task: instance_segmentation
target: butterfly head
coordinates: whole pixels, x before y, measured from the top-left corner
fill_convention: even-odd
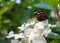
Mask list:
[[[34,10],[34,14],[36,15],[38,11],[36,10]]]
[[[35,13],[36,17],[44,16],[44,13],[40,11],[34,10],[34,15]]]

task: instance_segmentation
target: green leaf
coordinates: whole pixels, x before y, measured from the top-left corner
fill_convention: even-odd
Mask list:
[[[41,0],[41,1],[46,3],[53,7],[54,8],[56,8],[59,2],[59,0]]]
[[[50,38],[55,39],[59,37],[59,35],[55,33],[51,32],[48,36]]]
[[[60,43],[60,37],[57,38],[51,42],[49,43]]]
[[[5,8],[1,8],[0,11],[0,20],[2,17],[3,13],[5,13],[8,9],[6,6]]]
[[[5,7],[0,9],[0,19],[1,19],[3,14],[8,10],[12,8],[14,4],[14,2],[11,2],[10,4]]]
[[[35,7],[47,9],[53,10],[53,8],[49,5],[43,2],[36,4],[34,4]]]
[[[40,3],[40,0],[36,1],[38,0],[23,0],[21,5],[24,6],[32,6],[37,3]]]
[[[26,21],[29,17],[31,10],[32,9],[27,9],[27,12],[26,10],[22,18],[21,23],[21,24],[25,22],[26,22]]]
[[[0,43],[11,43],[4,40],[0,39]]]
[[[59,43],[55,41],[51,41],[53,42],[49,42],[52,43]]]
[[[60,27],[55,27],[57,28],[52,28],[52,30],[55,34],[56,33],[60,35]]]

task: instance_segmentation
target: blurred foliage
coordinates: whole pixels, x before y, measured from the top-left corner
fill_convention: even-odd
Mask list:
[[[60,37],[57,38],[50,43],[60,43]]]
[[[59,3],[60,0],[40,0],[48,4],[54,8],[58,7],[57,6],[60,2]]]
[[[16,28],[19,26],[23,23],[27,21],[29,19],[33,18],[34,16],[33,12],[34,10],[35,9],[40,10],[44,12],[50,16],[51,11],[55,9],[58,5],[59,3],[60,5],[60,0],[37,0],[39,1],[35,0],[20,0],[20,2],[17,0],[0,0],[0,35],[1,38],[0,39],[1,39],[0,41],[0,43],[5,43],[5,42],[8,43],[5,41],[4,41],[4,37],[8,34],[8,32],[12,30],[13,31],[16,33],[18,33],[19,30]],[[59,38],[56,38],[57,37],[53,38],[54,36],[53,34],[52,37],[50,33],[50,35],[47,39],[48,42],[51,43],[49,42],[54,43],[59,43],[60,41],[59,42],[60,38],[60,27],[55,27],[57,28],[52,28],[52,31],[55,33],[59,34],[59,35],[58,37],[59,37]],[[59,20],[56,18],[55,18],[50,17],[49,22],[49,23],[53,24],[57,24],[55,23]],[[3,39],[2,41],[2,38],[3,38]]]

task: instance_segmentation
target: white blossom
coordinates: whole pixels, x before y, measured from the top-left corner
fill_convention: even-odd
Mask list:
[[[30,23],[26,23],[25,25],[25,29],[26,28],[30,26]]]
[[[19,43],[18,40],[11,40],[11,43]]]
[[[17,28],[22,31],[26,28],[25,27],[24,24],[20,27]]]
[[[29,24],[34,25],[36,23],[33,21]]]
[[[44,37],[43,36],[38,40],[32,40],[32,43],[47,43]]]
[[[57,27],[57,25],[53,25],[49,24],[48,23],[49,27]]]
[[[12,30],[11,33],[10,31],[7,37],[6,35],[6,38],[10,38],[14,37],[14,39],[24,38],[24,37],[23,33],[15,34],[14,33]]]
[[[16,0],[16,3],[19,4],[21,3],[21,0]]]
[[[43,35],[45,35],[47,37],[50,32],[51,34],[51,29],[46,29],[45,31],[44,29]]]
[[[48,20],[40,21],[42,22],[38,21],[35,21],[35,19],[33,20],[31,20],[23,24],[19,27],[18,28],[20,31],[24,31],[18,34],[14,34],[14,32],[11,32],[7,35],[12,37],[9,38],[14,37],[16,39],[22,38],[20,39],[24,38],[28,38],[25,40],[28,40],[28,43],[31,43],[32,40],[32,43],[47,43],[44,37],[44,36],[47,37],[50,32],[51,34],[51,30],[50,27],[56,27],[56,25],[54,25],[48,24]],[[32,26],[31,27],[31,25],[32,25]],[[24,33],[23,34],[23,32],[24,32]],[[11,36],[11,34],[12,34],[12,35]],[[8,37],[7,36],[7,38],[8,38]],[[22,40],[22,42],[23,42],[23,41]]]
[[[35,28],[44,29],[44,26],[42,22],[40,22],[36,23],[37,24],[33,27]]]
[[[24,30],[24,34],[27,38],[33,30],[34,29],[29,28],[31,29],[28,29]]]
[[[13,33],[14,34],[13,30],[12,32],[11,30],[8,35],[8,36],[5,37],[8,38],[14,37]]]
[[[19,33],[21,34],[14,34],[14,37],[15,39],[24,38],[24,37],[23,33]]]

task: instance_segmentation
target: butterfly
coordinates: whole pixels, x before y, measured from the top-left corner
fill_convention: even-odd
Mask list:
[[[50,18],[49,17],[49,16],[43,12],[35,10],[34,9],[34,13],[38,21],[42,21]]]

